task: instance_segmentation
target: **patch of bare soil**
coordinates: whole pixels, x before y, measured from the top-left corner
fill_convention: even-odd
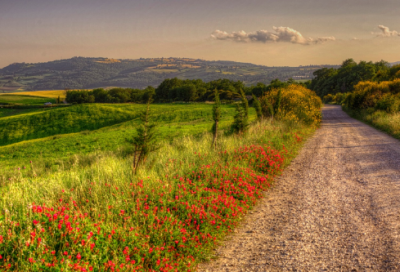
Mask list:
[[[340,107],[330,105],[323,108],[324,117],[322,126],[306,144],[298,156],[286,170],[266,196],[246,219],[240,228],[216,252],[217,259],[199,266],[199,271],[400,271],[400,142],[393,138],[350,117],[342,111]]]

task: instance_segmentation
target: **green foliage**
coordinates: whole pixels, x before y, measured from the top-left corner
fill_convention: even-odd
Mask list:
[[[397,96],[392,94],[385,94],[378,100],[375,106],[376,109],[378,110],[382,110],[392,114],[400,111],[400,97],[398,94]]]
[[[217,143],[218,125],[220,121],[221,117],[221,105],[219,97],[219,94],[217,90],[215,90],[215,103],[213,106],[212,111],[213,119],[214,123],[212,128],[213,138],[212,146],[216,149]]]
[[[241,99],[241,103],[236,104],[236,113],[234,117],[234,121],[231,127],[232,131],[236,134],[241,134],[239,135],[245,134],[248,130],[249,126],[248,119],[248,109],[249,111],[248,103],[247,99],[243,91],[244,90],[240,90]]]
[[[151,98],[148,99],[146,110],[142,112],[141,119],[141,123],[137,130],[137,134],[131,139],[127,139],[127,142],[133,146],[133,161],[132,168],[134,173],[136,174],[140,166],[145,163],[149,154],[159,149],[160,147],[158,143],[159,139],[158,134],[156,130],[156,124],[151,122],[151,115],[150,108]]]
[[[353,59],[347,59],[342,63],[341,67],[337,69],[331,68],[323,68],[314,72],[314,78],[310,85],[310,89],[314,90],[321,98],[329,94],[353,92],[355,85],[362,81],[374,81],[379,82],[387,80],[391,80],[395,78],[395,74],[398,67],[394,66],[390,67],[388,63],[384,61],[376,62],[377,63],[361,61],[357,64]]]
[[[257,97],[253,94],[252,96],[253,98],[253,105],[256,111],[258,121],[259,120],[261,120],[263,116],[262,109],[260,102]]]
[[[84,103],[124,103],[133,102],[142,103],[148,100],[152,96],[153,96],[156,90],[150,86],[143,90],[126,88],[113,88],[108,91],[101,88],[96,89],[92,90],[66,90],[66,101],[69,103],[75,103],[79,104]]]

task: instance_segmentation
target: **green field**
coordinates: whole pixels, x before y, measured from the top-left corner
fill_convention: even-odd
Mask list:
[[[3,136],[0,148],[0,171],[16,167],[22,167],[28,165],[30,160],[44,171],[51,169],[55,165],[64,165],[75,155],[87,155],[95,152],[116,151],[123,152],[127,145],[125,139],[130,137],[136,133],[136,128],[140,122],[138,118],[145,106],[136,104],[86,104],[63,108],[58,108],[39,111],[29,111],[16,115],[0,118],[0,135],[7,135],[7,138]],[[162,138],[170,141],[183,136],[197,135],[211,130],[212,118],[211,114],[212,104],[156,104],[151,106],[153,113],[153,121],[159,124],[158,130]],[[235,109],[233,105],[222,105],[221,129],[227,129],[232,122]],[[254,120],[256,116],[254,109],[250,107],[250,121]]]
[[[269,188],[274,180],[297,153],[305,139],[312,135],[319,123],[320,99],[301,86],[290,86],[282,92],[275,90],[264,98],[276,101],[277,114],[272,119],[268,114],[256,121],[255,108],[248,109],[247,104],[226,104],[213,109],[214,105],[206,103],[151,104],[151,121],[157,124],[158,137],[155,142],[156,148],[143,157],[139,168],[134,168],[134,158],[138,156],[138,150],[151,150],[154,142],[145,140],[152,131],[139,130],[143,124],[140,117],[146,106],[142,104],[79,104],[66,107],[1,109],[0,126],[1,139],[0,154],[0,226],[0,271],[194,271],[199,263],[210,258],[214,249],[240,222]],[[217,145],[212,144],[213,111],[216,117],[220,114]],[[126,139],[142,134],[136,146],[127,143]],[[236,134],[230,129],[235,119]]]
[[[56,99],[52,98],[39,97],[27,95],[19,95],[5,94],[1,94],[0,97],[0,104],[19,104],[34,105],[43,104],[47,102],[56,103]]]

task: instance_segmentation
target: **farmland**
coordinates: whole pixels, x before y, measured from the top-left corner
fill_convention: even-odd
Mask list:
[[[42,105],[47,102],[51,102],[54,103],[57,101],[53,98],[40,97],[28,95],[15,95],[11,94],[9,95],[5,94],[1,94],[0,97],[0,104],[23,104],[27,105],[42,104]]]

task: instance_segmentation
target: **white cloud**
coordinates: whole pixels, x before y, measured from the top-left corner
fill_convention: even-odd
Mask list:
[[[247,33],[243,31],[229,33],[224,31],[219,30],[215,30],[211,35],[212,39],[223,40],[229,40],[237,42],[261,42],[265,43],[270,42],[288,42],[298,44],[307,45],[323,43],[329,41],[335,41],[335,37],[308,38],[304,37],[301,33],[291,28],[287,27],[273,27],[274,31],[260,30],[253,32]]]
[[[383,25],[379,25],[378,28],[382,31],[379,33],[372,33],[375,34],[380,37],[385,37],[400,36],[400,34],[399,32],[394,30],[392,31],[387,27]]]

